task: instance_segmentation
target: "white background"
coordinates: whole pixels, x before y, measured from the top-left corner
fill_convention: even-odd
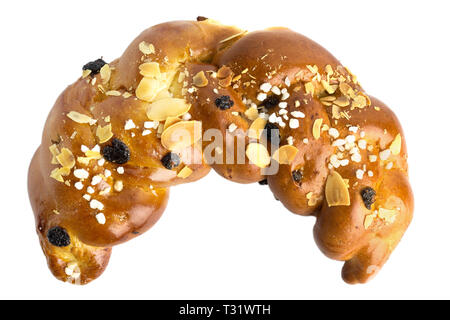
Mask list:
[[[0,298],[86,298],[205,299],[228,298],[243,299],[382,298],[449,298],[450,273],[449,230],[450,223],[449,152],[450,80],[449,1],[219,1],[79,1],[10,1],[2,3],[0,18],[1,47],[0,51],[1,111],[0,192],[2,205],[0,212]],[[415,219],[405,236],[377,278],[366,285],[348,286],[340,278],[341,262],[329,260],[317,249],[312,236],[313,219],[292,215],[274,199],[267,187],[234,184],[218,177],[214,172],[198,183],[172,188],[168,209],[154,228],[140,238],[114,248],[109,267],[99,279],[84,287],[71,286],[55,280],[48,270],[38,242],[26,189],[27,167],[35,149],[40,143],[40,137],[46,117],[59,93],[79,77],[82,64],[102,56],[107,60],[115,59],[143,29],[161,22],[179,19],[195,19],[198,14],[250,30],[274,26],[287,26],[310,37],[328,49],[356,74],[366,90],[391,106],[403,124],[408,145],[411,181],[416,199]]]

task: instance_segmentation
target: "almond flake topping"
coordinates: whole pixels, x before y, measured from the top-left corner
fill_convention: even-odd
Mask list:
[[[271,160],[269,153],[267,149],[264,145],[257,143],[249,143],[246,149],[246,154],[248,158],[251,162],[252,163],[261,168],[263,168],[267,167],[270,163],[270,158]]]
[[[70,168],[64,167],[60,168],[57,168],[51,171],[50,177],[58,181],[59,182],[64,182],[63,176],[66,176],[70,174]]]
[[[199,71],[193,78],[193,84],[197,87],[204,87],[208,85],[208,80],[206,77],[204,72],[203,71]]]
[[[99,125],[96,130],[96,135],[99,139],[99,143],[104,143],[110,140],[113,136],[112,130],[112,126],[113,125],[109,124],[103,127],[102,127]]]
[[[177,177],[184,179],[188,177],[193,173],[192,169],[188,168],[190,167],[185,166],[177,175]]]
[[[148,102],[150,102],[154,100],[154,99],[158,94],[161,90],[160,85],[161,85],[159,80],[151,78],[144,77],[140,82],[137,88],[136,89],[136,97],[141,100]]]
[[[164,147],[169,150],[180,150],[190,146],[194,144],[201,139],[202,133],[202,125],[200,121],[181,121],[172,125],[162,132],[161,137],[161,142]]]
[[[74,111],[72,111],[67,114],[67,117],[76,122],[82,124],[91,124],[91,125],[96,123],[96,120],[92,119],[90,116]]]
[[[100,75],[103,82],[104,83],[108,83],[110,79],[111,75],[111,69],[109,65],[107,64],[105,64],[100,70]]]
[[[65,148],[62,148],[61,153],[56,156],[56,158],[59,164],[63,167],[71,169],[72,168],[75,166],[75,159],[72,153],[69,149]]]
[[[139,49],[143,54],[147,55],[155,53],[155,49],[153,45],[154,44],[150,44],[144,41],[142,41],[139,45]]]
[[[256,118],[258,119],[254,120],[250,127],[248,131],[248,137],[254,139],[260,139],[262,132],[266,126],[267,120],[266,120],[262,118]]]
[[[402,142],[402,138],[400,134],[397,134],[397,135],[391,144],[390,148],[392,155],[396,155],[400,154]]]
[[[120,96],[123,94],[119,91],[115,90],[109,90],[111,91],[107,91],[105,94],[108,96]]]
[[[375,213],[371,213],[373,214],[366,215],[364,219],[364,227],[366,230],[371,226],[373,222],[376,217],[376,214]]]
[[[56,144],[54,144],[50,146],[49,149],[52,155],[51,165],[52,164],[58,164],[58,162],[56,158],[56,157],[60,152]]]
[[[323,120],[321,117],[320,119],[316,119],[313,125],[313,127],[312,131],[314,139],[318,140],[320,137],[321,132],[321,128],[323,121]]]
[[[186,103],[185,99],[173,98],[165,98],[154,102],[149,105],[147,109],[147,116],[150,120],[157,121],[164,121],[170,117],[178,117],[183,115],[189,111],[192,105]]]
[[[329,207],[336,206],[350,206],[350,198],[349,194],[348,187],[344,180],[338,172],[332,171],[328,177],[326,182],[325,193],[326,199],[328,203]]]
[[[254,120],[258,118],[259,116],[259,115],[258,111],[256,107],[251,107],[244,112],[244,113],[249,120]]]
[[[278,162],[281,164],[285,164],[290,165],[295,158],[299,150],[295,147],[291,145],[285,145],[281,147],[276,151],[275,152],[272,157]]]
[[[147,62],[145,63],[144,63],[139,66],[140,74],[144,76],[144,77],[158,79],[162,76],[161,75],[159,63],[155,62]]]

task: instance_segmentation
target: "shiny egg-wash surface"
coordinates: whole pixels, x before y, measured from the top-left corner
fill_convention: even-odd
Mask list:
[[[46,122],[41,144],[31,162],[28,181],[30,199],[35,216],[38,235],[50,269],[57,279],[76,284],[86,284],[100,276],[107,266],[113,246],[129,240],[145,232],[157,222],[168,202],[169,187],[202,179],[212,169],[225,178],[238,183],[257,183],[267,185],[286,208],[296,214],[317,217],[314,235],[317,244],[324,254],[333,259],[345,261],[341,275],[347,283],[364,283],[374,276],[387,260],[408,227],[413,215],[413,196],[408,180],[407,153],[404,135],[398,119],[387,106],[364,91],[354,75],[326,50],[308,38],[285,28],[275,28],[250,33],[203,18],[196,21],[180,21],[164,23],[147,29],[134,40],[120,58],[109,63],[98,59],[83,65],[81,77],[59,96]]]

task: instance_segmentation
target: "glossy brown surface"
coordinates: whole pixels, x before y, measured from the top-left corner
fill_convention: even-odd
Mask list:
[[[236,164],[238,147],[235,141],[220,141],[224,152],[215,154],[224,163],[210,166],[222,176],[237,183],[252,183],[267,179],[270,189],[286,208],[297,214],[317,216],[314,236],[319,247],[329,258],[346,261],[341,275],[347,283],[364,283],[380,269],[396,246],[412,219],[413,199],[408,181],[406,144],[400,124],[388,107],[374,97],[366,98],[372,102],[362,108],[347,107],[346,116],[336,120],[331,108],[320,99],[328,95],[323,89],[312,94],[306,91],[306,83],[325,78],[330,67],[356,92],[366,95],[361,87],[330,53],[311,40],[287,29],[277,28],[245,34],[236,28],[224,26],[208,20],[198,22],[182,21],[165,23],[146,30],[133,41],[122,57],[110,64],[112,71],[109,81],[103,81],[100,74],[81,78],[60,95],[47,120],[42,141],[31,163],[29,174],[29,192],[41,244],[52,272],[59,280],[84,284],[98,277],[105,269],[113,246],[129,240],[143,233],[156,223],[167,205],[170,186],[196,181],[207,175],[210,169],[208,157],[211,142],[206,139],[189,147],[181,154],[181,165],[171,170],[165,168],[160,160],[170,151],[161,144],[160,133],[155,128],[145,135],[148,103],[137,98],[134,92],[143,78],[138,68],[146,60],[139,48],[142,41],[154,45],[151,61],[157,62],[162,73],[170,75],[169,89],[171,96],[185,99],[190,105],[190,119],[201,121],[203,133],[210,129],[216,129],[224,136],[235,126],[231,136],[244,138],[245,146],[254,141],[245,135],[253,121],[245,116],[250,100],[266,113],[289,114],[300,111],[304,116],[299,127],[280,126],[280,145],[290,144],[299,150],[291,164],[281,164],[276,174],[268,175],[245,157],[243,164]],[[102,151],[111,141],[100,143],[95,128],[111,125],[113,136],[123,142],[130,150],[129,162],[122,165],[109,162],[100,163],[95,159],[86,164],[77,161],[62,183],[49,176],[56,167],[49,149],[53,145],[70,150],[75,157],[83,156],[83,148],[93,149],[98,144]],[[337,167],[330,166],[330,158],[339,151],[327,129],[332,127],[340,132],[340,139],[352,134],[372,147],[357,149],[362,159]],[[327,177],[335,170],[346,180],[351,205],[329,206],[324,193]],[[290,94],[282,99],[288,107],[275,106],[270,112],[262,107],[258,98],[263,82],[284,89]],[[62,248],[51,245],[46,236],[49,229],[58,225],[69,232],[72,244]],[[397,135],[401,135],[401,153],[390,156],[388,162],[379,160],[381,150],[387,150]],[[376,200],[369,211],[364,204],[360,193],[365,186],[376,190]],[[395,210],[396,218],[388,222],[378,217],[368,226],[367,215],[378,214],[379,209]],[[68,114],[73,111],[90,116],[96,124],[78,123],[69,119]],[[233,82],[225,86],[216,73],[224,66],[233,73]],[[233,107],[221,111],[214,102],[220,96],[229,96],[234,102]],[[203,71],[208,83],[193,90],[193,76]],[[314,137],[312,128],[317,119],[321,119],[320,137]],[[75,176],[74,169],[86,169],[90,177],[82,179]],[[188,177],[177,176],[185,165],[193,171]],[[295,169],[303,172],[301,181],[294,181],[292,173]],[[100,200],[104,208],[93,207],[92,199]],[[231,149],[234,163],[227,163],[226,156]],[[105,215],[104,224],[98,222],[98,213]],[[97,175],[103,178],[95,184],[90,180]],[[125,127],[130,119],[134,123],[132,130]],[[191,162],[194,155],[203,160],[198,163]],[[360,177],[354,173],[363,168],[364,176]],[[368,161],[372,155],[377,155],[377,161]],[[91,182],[94,192],[90,193],[87,187]],[[115,189],[118,181],[124,187]],[[349,130],[357,126],[357,133]]]

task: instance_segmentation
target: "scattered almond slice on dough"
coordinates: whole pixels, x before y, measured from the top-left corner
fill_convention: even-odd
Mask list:
[[[349,194],[348,187],[344,180],[338,172],[332,171],[329,175],[326,182],[325,193],[326,199],[328,203],[329,207],[336,206],[350,206],[350,198]]]
[[[268,121],[262,118],[256,118],[258,119],[254,120],[250,127],[248,131],[248,137],[254,139],[259,139],[264,129],[267,122]]]
[[[320,138],[321,131],[321,127],[323,122],[323,119],[319,118],[321,119],[316,119],[313,125],[313,127],[312,131],[314,139],[316,139],[316,140]]]
[[[193,84],[197,87],[204,87],[208,85],[208,80],[206,77],[204,72],[203,71],[199,71],[193,78]]]
[[[165,130],[172,125],[180,121],[181,121],[181,119],[177,117],[170,117],[170,116],[165,120],[164,125],[163,131],[164,130]]]
[[[397,135],[391,144],[390,148],[392,155],[396,155],[400,154],[401,150],[402,140],[402,138],[400,134],[397,134]]]
[[[150,44],[144,41],[142,41],[139,45],[139,49],[143,54],[147,55],[155,53],[155,48],[153,44]]]
[[[164,121],[170,117],[177,117],[181,116],[189,111],[191,105],[186,103],[185,99],[173,98],[166,98],[154,102],[149,105],[147,109],[147,116],[150,120],[157,121]]]
[[[99,139],[99,143],[104,143],[110,140],[113,136],[112,130],[112,126],[113,125],[109,124],[103,127],[102,127],[99,125],[96,130],[96,134]]]
[[[139,66],[140,74],[144,76],[144,77],[158,79],[161,77],[160,66],[159,68],[159,63],[155,62],[148,62],[144,63]]]
[[[192,169],[188,168],[190,167],[185,166],[177,175],[177,177],[184,179],[188,177],[193,173]]]
[[[66,148],[62,148],[61,153],[56,156],[56,158],[60,165],[63,167],[71,169],[72,168],[75,166],[75,158],[70,150]]]
[[[257,166],[261,168],[263,168],[267,167],[270,163],[270,158],[271,160],[269,153],[267,149],[264,145],[257,143],[251,143],[247,146],[246,150],[246,154],[250,161]]]
[[[137,98],[144,101],[149,102],[153,101],[160,91],[160,81],[156,79],[144,77],[140,82],[137,88],[135,93]]]
[[[202,133],[202,126],[201,122],[197,121],[181,121],[172,125],[162,132],[161,137],[161,142],[164,147],[169,150],[180,150],[190,146],[194,144],[201,139]]]
[[[72,111],[68,113],[67,116],[69,118],[75,122],[82,124],[91,124],[91,125],[96,123],[96,120],[92,119],[90,116],[74,111]]]
[[[281,147],[276,151],[275,152],[272,157],[281,164],[285,164],[290,165],[299,151],[297,148],[291,145],[285,145]]]

